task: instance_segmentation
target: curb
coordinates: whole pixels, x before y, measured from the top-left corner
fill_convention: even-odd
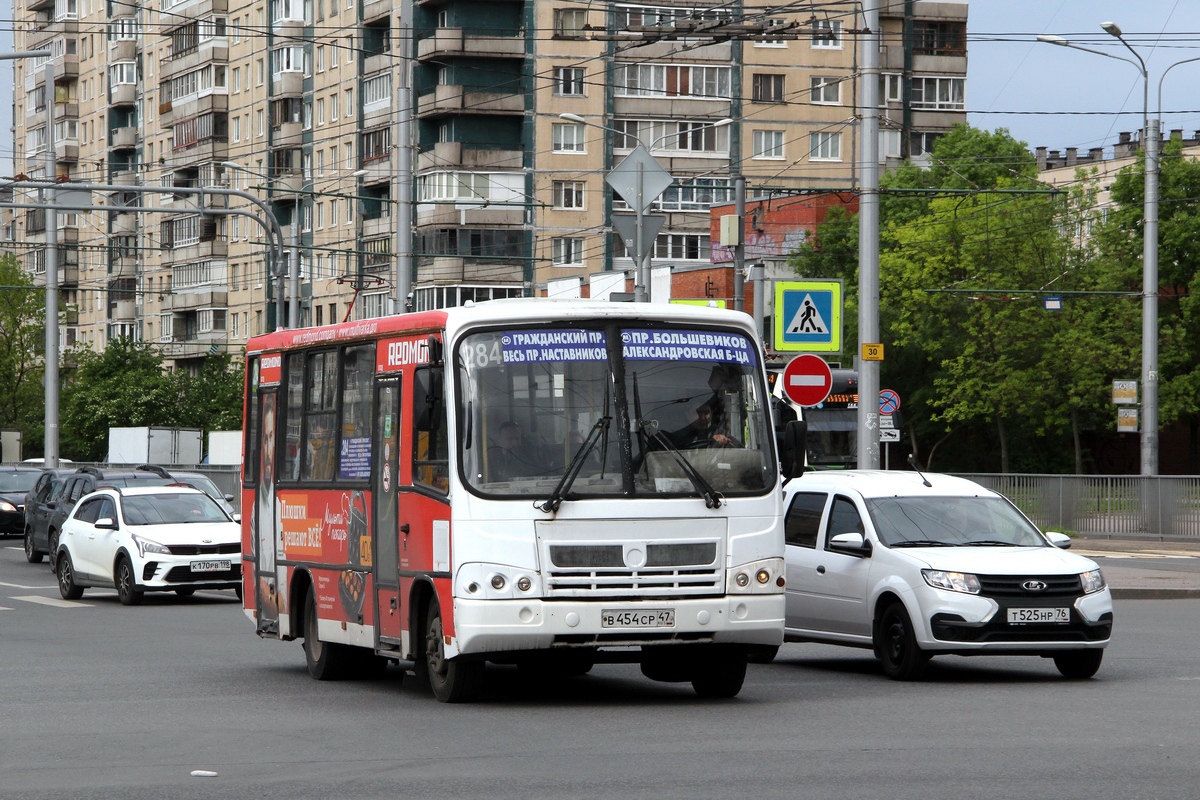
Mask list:
[[[1166,599],[1170,600],[1187,599],[1200,599],[1200,588],[1110,588],[1113,599]]]

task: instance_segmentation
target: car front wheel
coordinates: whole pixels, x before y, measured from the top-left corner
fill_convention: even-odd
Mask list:
[[[120,602],[124,605],[129,606],[138,604],[142,601],[144,593],[138,589],[132,565],[127,557],[123,556],[118,560],[115,571],[114,580]]]
[[[921,676],[929,659],[929,654],[921,650],[917,643],[911,621],[903,605],[896,601],[886,608],[878,621],[875,638],[875,650],[885,674],[895,680],[907,681],[918,680]]]
[[[84,589],[74,582],[74,574],[72,561],[68,553],[61,553],[56,562],[56,571],[60,593],[63,599],[70,600],[76,600],[82,597]]]
[[[26,528],[24,535],[24,550],[26,559],[30,563],[40,563],[43,559],[43,553],[35,548],[33,540],[33,533],[32,528]]]
[[[1089,649],[1062,653],[1054,656],[1055,666],[1065,678],[1079,680],[1091,678],[1095,675],[1101,665],[1104,651],[1100,649]]]

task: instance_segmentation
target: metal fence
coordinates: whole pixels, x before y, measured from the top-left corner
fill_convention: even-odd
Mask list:
[[[1200,476],[1116,476],[993,474],[959,474],[964,478],[974,481],[1007,497],[1044,530],[1056,530],[1068,533],[1134,537],[1192,537],[1200,539]]]

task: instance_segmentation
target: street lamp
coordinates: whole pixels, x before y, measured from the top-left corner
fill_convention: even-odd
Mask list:
[[[1162,85],[1167,73],[1176,66],[1200,60],[1198,56],[1171,63],[1161,74],[1158,85],[1158,105],[1154,118],[1150,115],[1149,96],[1149,74],[1145,61],[1124,37],[1121,28],[1110,20],[1100,24],[1103,30],[1120,41],[1136,60],[1077,45],[1060,36],[1046,34],[1037,36],[1038,41],[1088,52],[1128,63],[1135,67],[1143,79],[1144,185],[1144,215],[1142,349],[1142,395],[1141,474],[1145,476],[1157,475],[1159,464],[1158,387],[1159,376],[1158,363],[1158,226],[1160,121],[1162,108]]]
[[[303,195],[310,194],[315,184],[314,180],[305,178],[302,183],[300,189],[294,192],[295,201],[291,229],[291,242],[289,248],[289,265],[287,270],[288,288],[290,299],[287,303],[287,325],[283,324],[284,316],[283,312],[285,300],[283,270],[278,273],[277,298],[277,330],[286,327],[294,329],[299,328],[300,235],[303,212],[302,201]],[[278,179],[231,161],[223,161],[222,166],[251,174],[270,182]],[[367,174],[367,170],[361,169],[349,174],[353,179]]]
[[[649,284],[651,261],[650,248],[645,248],[645,209],[656,197],[647,202],[644,196],[644,178],[645,166],[639,158],[637,165],[637,176],[634,202],[635,218],[635,287],[634,298],[635,302],[650,302]],[[673,137],[680,137],[679,131],[655,138],[648,146],[637,136],[633,137],[646,152],[646,158],[658,169],[666,172],[650,152],[660,142]],[[559,118],[584,125],[594,127],[625,136],[629,134],[604,124],[591,122],[579,115],[570,113],[559,113]],[[712,123],[698,126],[692,130],[703,128],[720,128],[732,124],[733,119],[725,118]],[[642,254],[643,248],[647,251],[643,258]]]

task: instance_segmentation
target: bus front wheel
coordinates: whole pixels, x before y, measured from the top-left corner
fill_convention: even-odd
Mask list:
[[[703,698],[721,699],[734,697],[738,695],[743,685],[747,670],[747,649],[731,647],[706,656],[694,672],[691,682],[697,695]]]
[[[426,617],[423,659],[431,690],[437,700],[444,703],[454,703],[469,702],[477,696],[482,681],[484,665],[483,661],[468,661],[461,658],[450,659],[445,656],[445,638],[440,609],[434,600],[429,606]]]

